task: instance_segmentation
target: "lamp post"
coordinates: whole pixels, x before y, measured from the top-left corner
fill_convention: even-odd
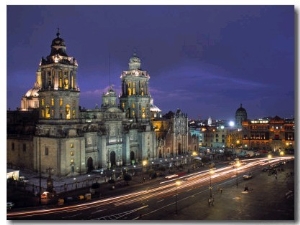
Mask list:
[[[240,162],[238,160],[236,163],[236,185],[238,188],[238,167],[240,166]]]
[[[271,167],[270,163],[272,156],[273,155],[269,154],[268,157],[269,169]]]
[[[209,188],[210,192],[210,198],[212,198],[212,188],[211,177],[214,172],[212,167],[209,172],[210,174],[210,184]]]
[[[147,160],[143,160],[142,165],[143,163],[143,171],[146,172],[146,170]]]
[[[178,187],[181,183],[180,179],[179,181],[178,179],[175,183],[176,187],[176,205],[175,203],[176,209],[175,213],[177,216],[178,212],[178,206],[177,201],[178,203],[177,199],[178,191],[177,189]]]

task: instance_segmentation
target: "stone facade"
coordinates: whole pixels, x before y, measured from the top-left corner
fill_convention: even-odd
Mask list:
[[[8,111],[8,116],[7,160],[8,164],[45,173],[50,167],[55,175],[62,176],[85,173],[98,168],[109,168],[139,163],[145,160],[151,160],[164,157],[186,154],[189,148],[188,143],[188,136],[187,116],[179,110],[170,118],[166,120],[161,117],[161,111],[154,105],[149,90],[148,83],[150,76],[145,70],[141,70],[141,60],[135,54],[130,58],[128,70],[123,71],[121,75],[122,92],[119,99],[112,88],[102,95],[102,106],[87,110],[79,108],[79,101],[80,91],[77,84],[77,60],[67,54],[65,42],[58,31],[56,38],[52,41],[50,54],[46,58],[42,58],[36,73],[36,81],[33,87],[22,97],[21,106],[18,111]],[[153,119],[165,120],[166,125],[165,136],[160,136],[154,131]],[[12,119],[24,111],[29,115],[37,115],[31,121],[25,122],[21,118],[18,122]],[[31,126],[31,133],[17,133],[17,127],[24,130]],[[10,129],[14,123],[14,130]]]

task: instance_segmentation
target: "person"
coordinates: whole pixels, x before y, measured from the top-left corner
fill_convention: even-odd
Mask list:
[[[223,190],[221,187],[220,189],[221,195]]]
[[[277,174],[275,174],[275,179],[277,179]]]

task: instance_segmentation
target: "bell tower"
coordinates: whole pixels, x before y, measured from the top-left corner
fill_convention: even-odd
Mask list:
[[[67,56],[65,41],[60,36],[59,29],[55,37],[52,42],[50,55],[41,59],[38,70],[40,74],[39,106],[39,118],[44,120],[68,120],[77,119],[79,115],[79,89],[77,85],[77,70],[78,64],[74,57]]]
[[[139,57],[134,53],[132,57],[130,58],[129,63],[129,67],[127,71],[123,71],[121,75],[122,84],[122,92],[120,98],[120,106],[122,110],[126,113],[126,118],[133,119],[133,121],[143,123],[148,123],[151,117],[150,110],[150,102],[151,98],[148,87],[148,83],[150,78],[149,74],[145,71],[141,69],[141,61]]]

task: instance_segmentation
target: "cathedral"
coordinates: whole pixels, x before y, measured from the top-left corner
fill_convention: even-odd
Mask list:
[[[138,164],[145,160],[152,160],[160,158],[177,156],[186,154],[197,148],[197,141],[192,141],[188,131],[188,117],[178,109],[175,113],[169,112],[167,116],[163,116],[159,108],[154,105],[149,90],[149,82],[150,76],[147,71],[141,69],[141,60],[135,53],[129,60],[129,68],[121,73],[121,92],[119,96],[111,86],[102,96],[102,105],[93,109],[82,109],[79,105],[80,90],[77,83],[77,72],[78,64],[75,58],[67,54],[65,41],[60,36],[59,30],[51,45],[51,52],[46,58],[42,58],[36,73],[36,81],[33,87],[22,97],[20,110],[7,112],[7,163],[22,168],[45,172],[49,168],[53,168],[56,175],[63,176],[73,173],[83,174],[97,168],[112,168],[119,166]]]

